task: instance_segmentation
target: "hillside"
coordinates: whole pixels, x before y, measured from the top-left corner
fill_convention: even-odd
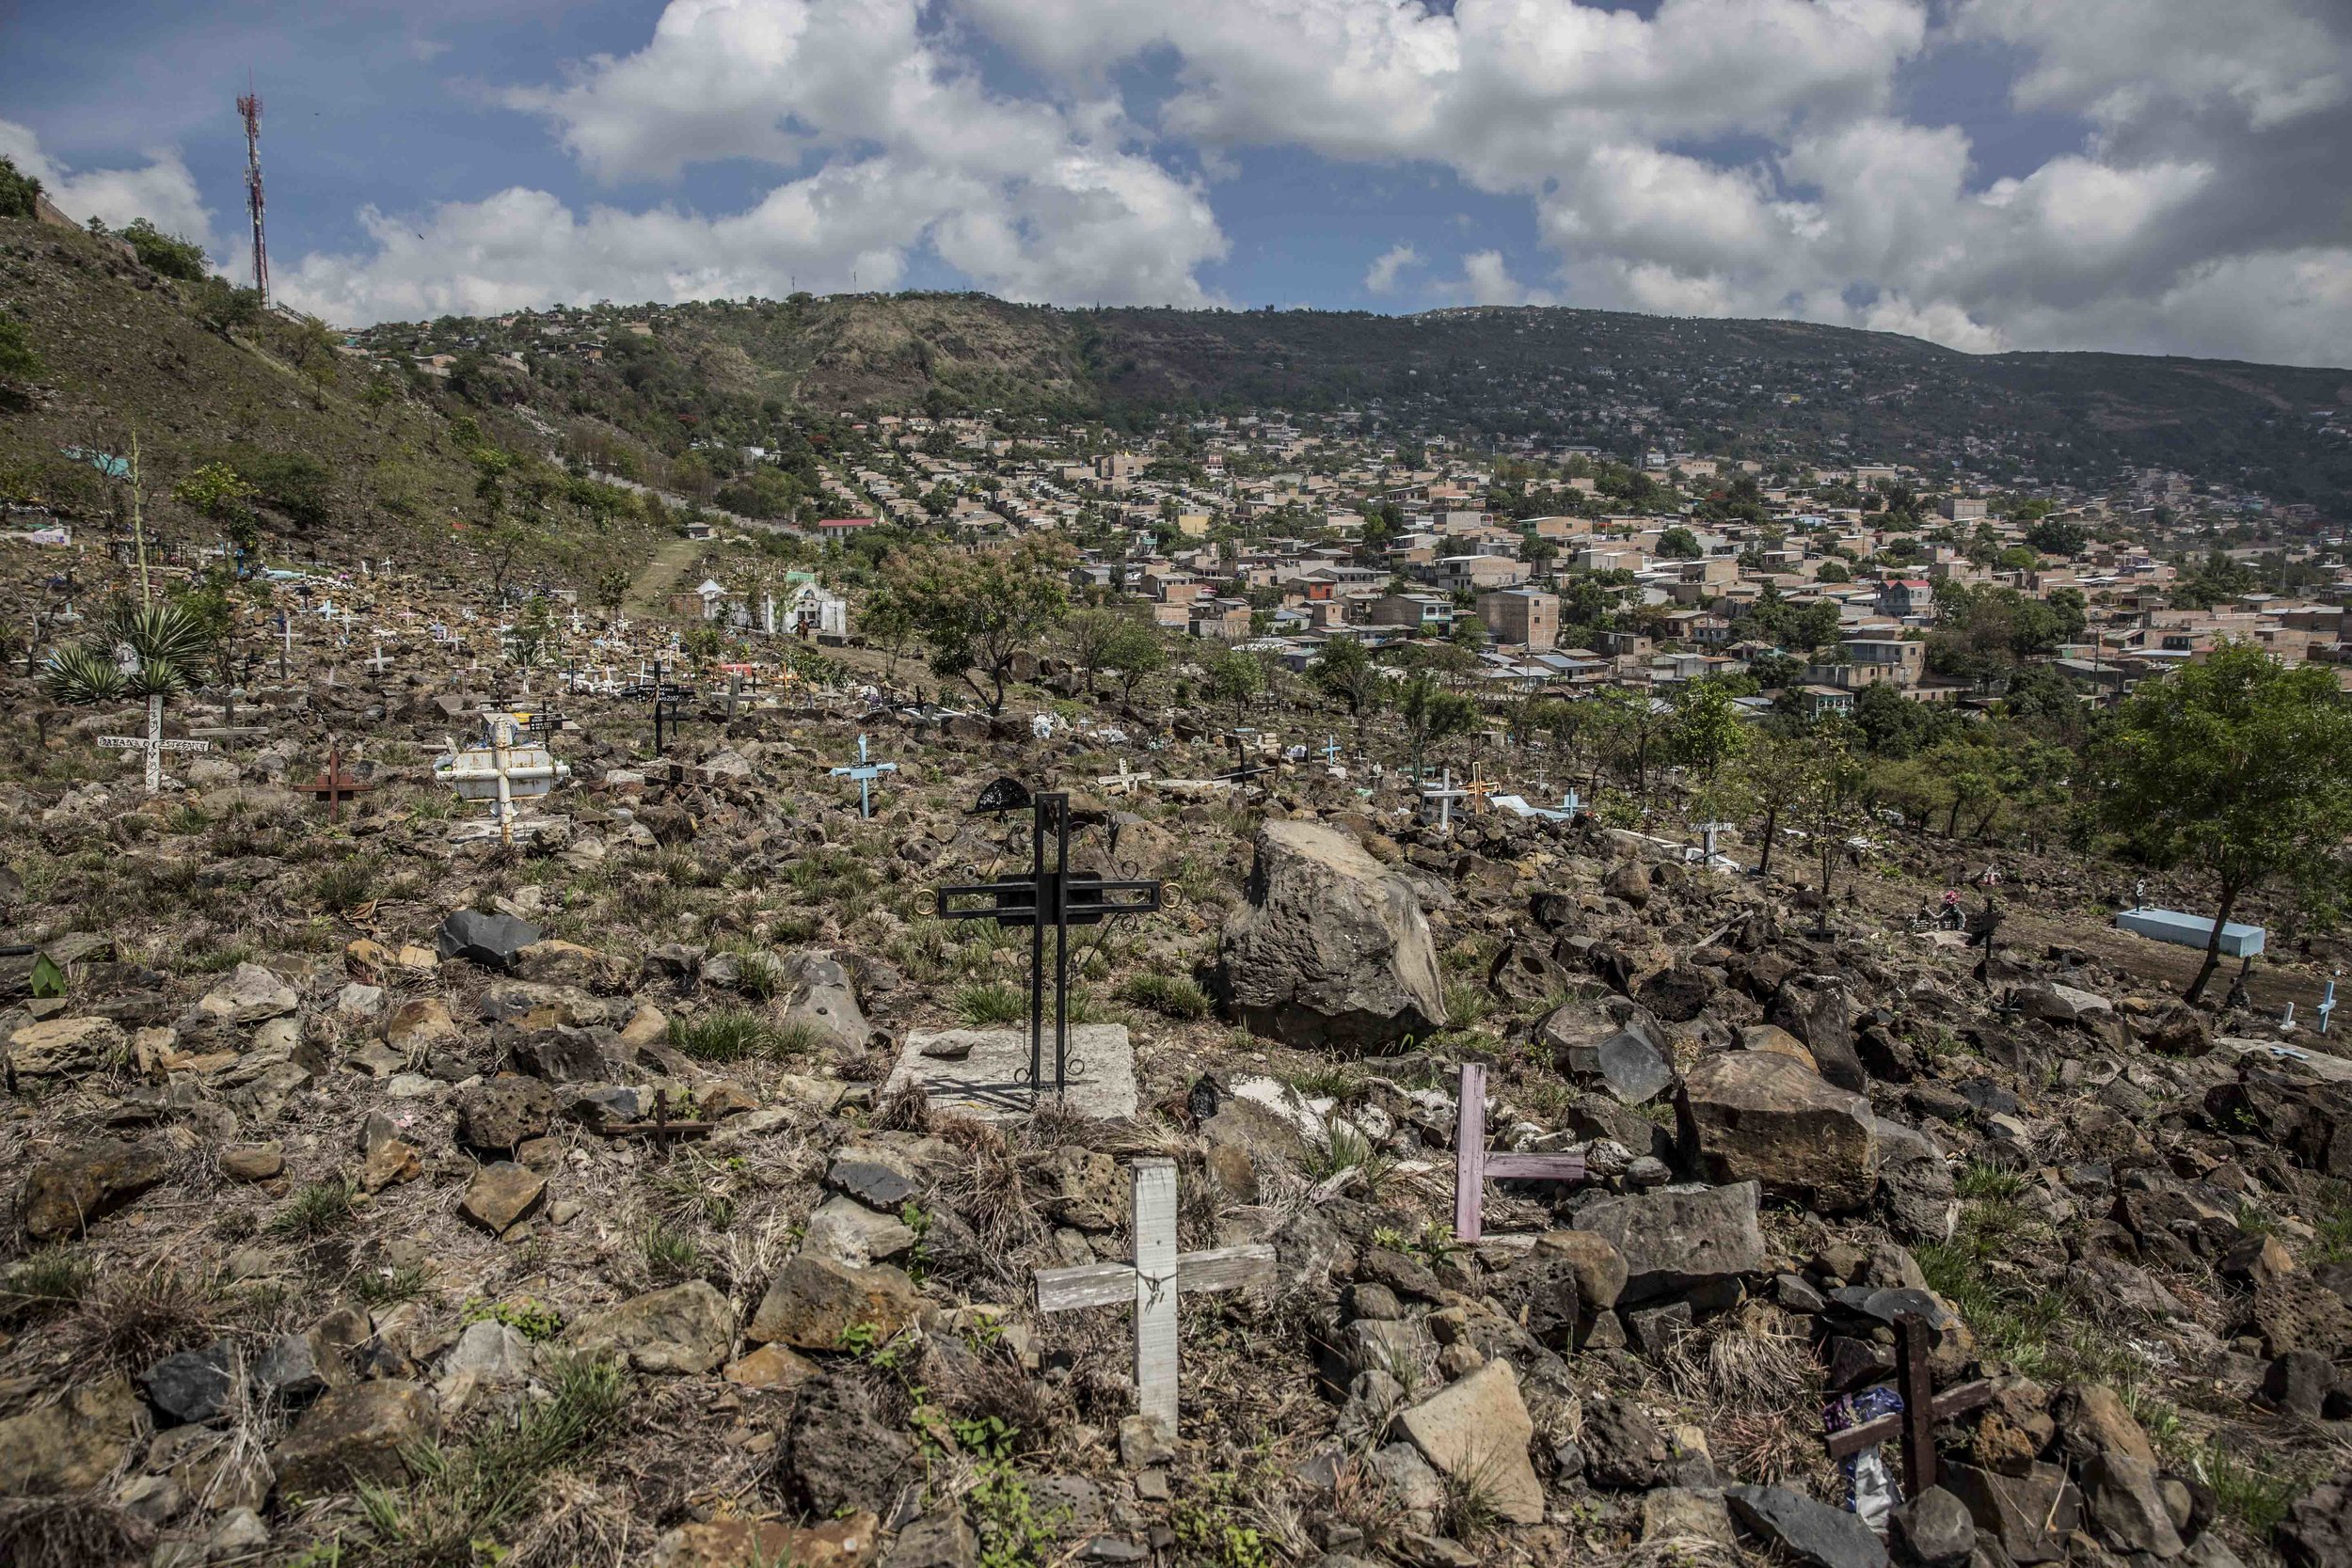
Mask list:
[[[127,492],[68,449],[128,456],[136,439],[151,536],[198,547],[216,543],[223,528],[171,499],[173,484],[207,464],[233,468],[253,489],[253,516],[270,560],[347,562],[355,552],[435,558],[454,567],[475,554],[485,533],[477,454],[488,449],[513,457],[517,494],[554,446],[553,432],[521,413],[457,404],[427,378],[377,373],[315,324],[254,310],[220,286],[182,283],[142,265],[116,242],[30,221],[0,220],[0,306],[19,317],[43,367],[28,387],[0,403],[0,500],[50,506],[65,520],[109,527],[127,511]],[[634,519],[605,515],[603,529],[533,528],[521,564],[560,580],[586,580],[601,564],[640,562],[651,546]],[[567,499],[548,470],[548,492],[558,505]]]
[[[2052,481],[2105,487],[2124,468],[2165,467],[2342,515],[2352,494],[2352,441],[2336,409],[2352,403],[2352,372],[2097,354],[1965,355],[1912,338],[1792,323],[1671,319],[1581,309],[1477,308],[1406,317],[1313,311],[1056,310],[973,295],[802,296],[780,302],[713,303],[378,327],[370,342],[405,353],[465,346],[522,354],[542,388],[511,392],[545,404],[549,394],[676,451],[684,433],[712,421],[750,437],[787,407],[819,412],[919,406],[1136,419],[1170,410],[1353,409],[1383,418],[1401,433],[1530,436],[1632,456],[1661,444],[1822,461],[1895,460],[1963,467],[1997,482]],[[594,334],[616,328],[599,364],[536,354],[550,333]]]

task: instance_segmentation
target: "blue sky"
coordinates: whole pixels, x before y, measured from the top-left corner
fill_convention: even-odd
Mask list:
[[[281,295],[341,323],[582,300],[781,294],[792,287],[975,287],[1023,300],[1415,309],[1466,302],[1560,303],[1686,314],[1784,315],[1915,333],[1969,350],[2075,346],[2352,365],[2352,200],[2316,149],[2352,145],[2352,7],[2318,0],[1665,0],[1612,9],[1563,0],[1470,0],[1438,10],[1378,0],[710,0],[203,6],[106,0],[19,9],[0,62],[0,150],[40,175],[67,208],[120,222],[138,213],[201,239],[226,268],[246,266],[236,96],[249,72],[262,96],[272,270]]]

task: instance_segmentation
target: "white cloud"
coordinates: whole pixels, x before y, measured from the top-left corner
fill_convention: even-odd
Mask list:
[[[1368,293],[1384,295],[1393,292],[1399,282],[1399,275],[1406,269],[1420,265],[1422,258],[1410,243],[1401,243],[1391,246],[1374,260],[1363,277],[1363,287]]]
[[[151,150],[144,166],[74,171],[43,154],[34,132],[20,124],[0,119],[0,155],[10,158],[20,170],[40,181],[50,200],[68,215],[84,220],[95,215],[117,229],[143,216],[164,230],[210,248],[215,242],[210,214],[201,200],[190,173],[176,149]]]
[[[580,213],[544,191],[512,189],[480,201],[446,204],[412,222],[370,212],[362,221],[376,248],[368,255],[307,257],[282,278],[286,296],[341,322],[593,298],[701,298],[897,285],[922,246],[986,290],[1020,301],[1212,304],[1196,272],[1228,246],[1203,192],[1129,146],[1130,129],[1115,98],[1042,103],[993,94],[924,27],[913,0],[671,0],[643,51],[585,61],[564,87],[510,89],[504,102],[545,118],[586,171],[603,180],[667,178],[696,163],[742,158],[802,172],[741,213],[705,216],[665,205],[639,213],[595,205]]]
[[[1501,306],[1546,305],[1558,304],[1557,297],[1548,292],[1524,285],[1512,277],[1500,251],[1487,249],[1463,255],[1461,277],[1434,284],[1431,293],[1438,298],[1452,304]]]

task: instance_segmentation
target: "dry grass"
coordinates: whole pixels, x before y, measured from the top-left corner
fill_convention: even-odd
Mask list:
[[[100,1368],[134,1372],[161,1358],[215,1339],[225,1317],[224,1305],[214,1284],[166,1262],[155,1262],[143,1269],[102,1278],[84,1296],[74,1312],[60,1325],[59,1339],[66,1362],[84,1372]]]
[[[105,1501],[90,1497],[50,1497],[0,1501],[0,1562],[14,1568],[108,1568],[142,1560],[152,1544],[152,1532],[135,1518]]]
[[[1727,1472],[1756,1481],[1810,1481],[1825,1484],[1830,1470],[1814,1435],[1825,1378],[1804,1336],[1779,1330],[1766,1314],[1726,1316],[1680,1338],[1658,1359],[1656,1371],[1675,1397],[1698,1414],[1718,1465]]]

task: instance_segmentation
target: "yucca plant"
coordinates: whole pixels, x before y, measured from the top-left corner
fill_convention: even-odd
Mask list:
[[[159,784],[162,710],[165,700],[186,689],[189,673],[211,655],[215,638],[211,626],[190,607],[175,601],[116,604],[90,641],[53,653],[42,676],[44,690],[53,701],[74,705],[93,705],[130,697],[146,698],[148,712],[147,785],[151,793]]]

